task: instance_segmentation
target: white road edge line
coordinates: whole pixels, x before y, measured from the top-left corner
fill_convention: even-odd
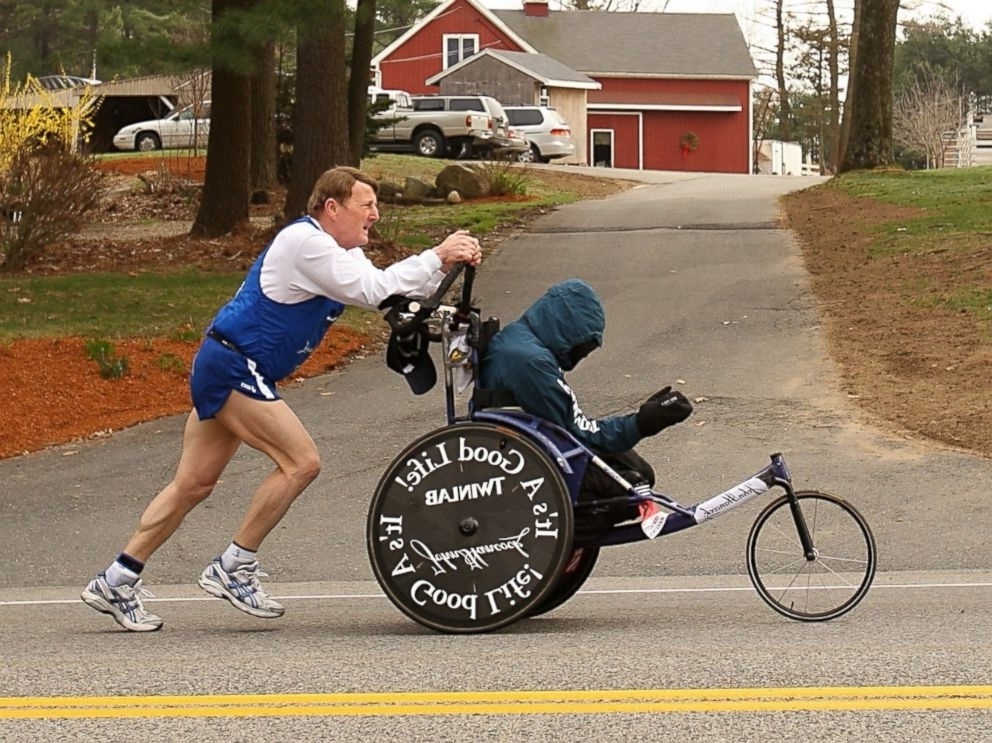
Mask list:
[[[684,588],[600,589],[580,590],[577,595],[646,594],[713,593],[751,592],[755,589],[750,586],[740,587]],[[870,590],[958,588],[992,588],[992,582],[969,582],[963,583],[878,584],[872,586]],[[310,594],[308,595],[272,595],[279,600],[335,600],[380,599],[386,598],[385,594]],[[65,599],[23,600],[0,600],[0,607],[75,604],[80,602],[79,598]],[[186,596],[184,597],[154,598],[145,599],[143,603],[177,603],[184,602],[217,601],[213,596]],[[821,586],[815,588],[821,590],[833,588],[840,588],[844,586]]]

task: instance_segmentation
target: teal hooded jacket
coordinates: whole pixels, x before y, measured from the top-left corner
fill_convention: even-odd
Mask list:
[[[565,380],[564,372],[570,371],[579,360],[573,349],[584,347],[589,350],[602,345],[605,322],[605,314],[600,299],[590,285],[578,279],[569,279],[551,287],[523,313],[519,319],[508,324],[491,339],[482,360],[479,382],[484,389],[510,392],[522,410],[562,426],[589,448],[606,453],[621,453],[633,448],[640,439],[634,413],[592,420],[582,410],[575,395]]]

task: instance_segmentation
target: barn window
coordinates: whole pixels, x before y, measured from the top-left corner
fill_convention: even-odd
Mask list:
[[[444,67],[445,69],[456,64],[478,52],[479,38],[478,34],[452,34],[443,36],[444,50]]]

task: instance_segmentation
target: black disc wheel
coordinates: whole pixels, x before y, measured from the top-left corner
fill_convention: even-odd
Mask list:
[[[478,422],[465,422],[439,429],[418,439],[393,460],[380,480],[372,500],[367,521],[367,548],[376,579],[394,605],[415,621],[433,630],[452,633],[479,633],[501,628],[532,612],[554,590],[572,552],[572,509],[564,481],[550,458],[528,437],[511,429]]]
[[[590,575],[598,559],[600,548],[595,546],[584,546],[574,548],[555,585],[542,602],[531,611],[529,616],[534,617],[554,610],[573,597],[580,589]]]
[[[747,543],[747,565],[750,578],[759,595],[773,609],[784,616],[801,621],[822,621],[839,617],[852,609],[864,598],[873,580],[876,567],[876,545],[868,524],[853,506],[835,495],[817,491],[796,492],[796,513],[788,495],[775,499],[759,514],[751,529]],[[811,538],[812,550],[807,553],[801,544],[796,517],[800,516]]]

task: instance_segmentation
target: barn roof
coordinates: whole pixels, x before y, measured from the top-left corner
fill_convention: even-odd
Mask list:
[[[450,74],[468,65],[473,64],[485,56],[489,56],[519,70],[545,85],[558,87],[571,88],[598,89],[601,85],[591,78],[564,65],[557,60],[544,54],[503,50],[488,48],[478,54],[473,55],[427,79],[426,84],[434,85]]]
[[[734,14],[616,12],[610,11],[550,11],[547,16],[527,16],[523,10],[493,10],[489,12],[539,52],[587,75],[604,76],[637,75],[675,77],[752,78],[758,73]]]

